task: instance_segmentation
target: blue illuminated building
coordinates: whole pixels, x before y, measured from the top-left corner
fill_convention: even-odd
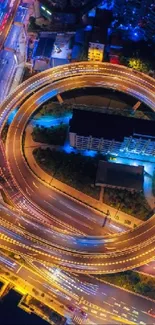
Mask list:
[[[116,155],[133,153],[137,155],[152,156],[154,161],[155,153],[155,134],[154,121],[124,116],[108,114],[109,113],[102,113],[85,110],[73,109],[73,116],[70,122],[69,136],[70,146],[79,150],[88,150],[101,152],[103,154],[111,154]]]
[[[149,39],[151,39],[155,34],[155,5],[153,0],[115,0],[114,3],[113,12],[114,16],[118,23],[120,22],[119,28],[125,30],[129,29],[129,38],[135,41],[138,41],[144,38],[144,34]],[[134,29],[136,28],[137,30]]]
[[[147,18],[146,31],[146,35],[148,39],[153,39],[151,40],[155,41],[155,3],[152,3],[149,7]]]
[[[36,119],[32,120],[32,124],[33,126],[44,127],[48,128],[49,127],[56,127],[60,125],[61,124],[69,124],[69,120],[71,119],[72,115],[73,114],[64,114],[64,116],[60,117],[51,117],[50,115],[42,116]]]

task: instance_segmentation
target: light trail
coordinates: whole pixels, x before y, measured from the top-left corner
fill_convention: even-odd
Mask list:
[[[54,214],[53,219],[66,223],[70,218],[78,230],[79,226],[85,232],[92,234],[91,226],[86,223],[90,220],[87,218],[89,212],[82,212],[82,207],[80,206],[79,218],[82,217],[85,223],[81,220],[79,225],[72,216],[73,211],[78,214],[78,208],[75,208],[72,200],[62,206],[64,210],[60,209],[60,200],[51,201],[51,197],[54,190],[48,186],[42,181],[35,176],[29,168],[23,154],[22,147],[22,137],[25,126],[34,111],[47,100],[57,94],[71,89],[85,87],[106,87],[116,89],[128,93],[147,104],[155,111],[155,106],[154,102],[155,96],[155,81],[151,78],[141,73],[137,73],[125,67],[114,65],[108,63],[96,64],[89,62],[81,63],[76,63],[59,67],[48,70],[33,77],[19,86],[15,92],[8,96],[5,102],[0,106],[0,124],[1,130],[8,115],[15,107],[20,107],[9,128],[6,144],[6,156],[8,165],[13,179],[23,199],[31,204],[33,209],[39,208],[44,218],[48,215]],[[37,239],[38,243],[35,247],[37,251],[35,259],[42,259],[48,266],[50,258],[53,258],[54,263],[67,270],[73,270],[78,273],[113,273],[137,267],[151,260],[154,253],[154,246],[155,238],[154,234],[155,224],[155,215],[151,219],[141,226],[124,234],[109,236],[103,235],[98,236],[97,229],[94,237],[90,236],[80,237],[67,235],[63,238],[59,235],[62,233],[61,226],[50,239],[48,238],[45,246],[44,232],[39,228],[39,234]],[[35,227],[27,228],[28,226],[24,223],[28,235],[34,238]],[[41,247],[45,254],[40,255]],[[27,249],[25,246],[25,254],[27,254]],[[30,190],[33,184],[33,191]]]

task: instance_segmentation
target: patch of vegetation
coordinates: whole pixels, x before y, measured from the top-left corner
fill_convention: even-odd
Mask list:
[[[36,73],[36,72],[33,71],[31,72],[30,68],[26,67],[25,66],[23,78],[22,80],[23,82],[30,78],[31,77],[37,74]]]
[[[37,23],[36,25],[36,18],[32,16],[30,16],[29,19],[28,32],[38,32],[42,30],[41,25],[40,27]]]
[[[138,219],[145,220],[150,216],[150,208],[145,198],[143,193],[132,193],[126,190],[107,188],[105,190],[104,198],[104,202],[109,205],[115,208],[128,214],[130,214],[138,218]],[[118,213],[117,219],[119,219],[119,210]]]
[[[88,111],[102,112],[108,114],[125,116],[129,116],[132,118],[152,119],[154,116],[154,112],[153,114],[150,110],[150,116],[147,114],[149,113],[139,109],[133,115],[132,105],[130,105],[123,109],[115,108],[116,109],[109,107],[108,109],[104,107],[100,106],[88,105],[81,104],[65,103],[61,104],[53,101],[51,99],[40,107],[36,115],[36,113],[35,112],[36,117],[50,115],[54,117],[63,117],[68,114],[72,113],[73,109],[90,110]],[[143,106],[141,103],[141,107]]]
[[[97,275],[96,278],[100,280],[105,281],[118,286],[122,288],[127,289],[134,292],[148,297],[152,299],[155,299],[155,279],[147,275],[141,274],[137,272],[131,271],[126,271],[126,272],[108,275]]]
[[[128,67],[132,68],[136,70],[144,73],[148,73],[151,69],[151,65],[148,61],[133,57],[134,58],[121,57],[121,63],[127,66]]]
[[[12,202],[3,189],[0,189],[0,192],[3,199],[5,203],[13,207],[14,207],[13,203]],[[5,180],[2,181],[5,182]]]
[[[7,134],[9,126],[9,125],[10,124],[6,123],[3,128],[1,135],[2,140],[5,145],[6,137],[7,139]]]
[[[50,99],[48,101],[40,107],[37,115],[39,116],[52,115],[54,117],[64,117],[66,113],[71,113],[73,109],[71,104],[64,103],[62,104],[55,102]]]
[[[65,141],[67,135],[68,125],[65,125],[64,124],[54,127],[47,128],[43,127],[34,127],[32,134],[32,136],[33,140],[37,142],[46,143],[52,145],[63,145]]]
[[[33,152],[35,158],[38,164],[47,172],[55,178],[61,181],[66,184],[71,186],[80,191],[98,200],[99,196],[100,189],[94,186],[99,157],[86,157],[79,154],[75,154],[73,153],[67,154],[63,152],[52,150],[52,152],[49,148],[45,149],[37,148]]]

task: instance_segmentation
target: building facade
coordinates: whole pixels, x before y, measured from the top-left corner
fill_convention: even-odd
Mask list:
[[[102,62],[104,57],[104,44],[103,44],[96,42],[89,42],[88,55],[88,61],[95,61]]]
[[[94,150],[100,152],[104,154],[111,154],[118,155],[121,153],[133,153],[141,155],[155,156],[155,134],[154,121],[140,119],[116,115],[110,115],[106,114],[87,111],[77,110],[73,110],[73,117],[70,122],[69,139],[71,146],[80,150]],[[141,132],[143,129],[144,133]]]
[[[155,42],[155,3],[152,3],[149,7],[147,18],[147,21],[145,29],[147,38],[150,39],[154,38],[153,39]]]
[[[76,148],[80,150],[94,150],[100,152],[104,154],[112,154],[117,155],[122,152],[123,153],[133,153],[142,155],[155,156],[155,137],[152,139],[144,137],[146,136],[132,134],[134,135],[130,137],[124,137],[123,142],[116,141],[115,139],[111,140],[106,139],[102,138],[96,138],[91,136],[84,136],[76,134],[77,133],[70,132],[69,136],[70,144],[71,146]]]
[[[125,26],[128,28],[135,28],[139,26],[143,28],[141,29],[145,32],[145,36],[149,39],[150,39],[154,38],[155,32],[155,4],[154,0],[116,0],[114,1],[113,12],[114,16],[123,25],[121,26]]]

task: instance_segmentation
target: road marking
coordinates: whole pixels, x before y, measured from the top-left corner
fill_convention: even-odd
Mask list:
[[[48,196],[50,197],[54,200],[58,200],[56,198],[51,195]]]
[[[27,191],[28,195],[31,195],[28,190],[26,187],[26,193]]]
[[[71,210],[72,210],[81,215],[89,220],[91,220],[95,223],[97,223],[97,220],[95,218],[91,217],[90,217],[89,213],[84,212],[80,212],[79,209],[76,208],[68,204],[62,200],[59,200],[61,204],[62,204]]]
[[[33,184],[37,189],[38,187],[33,180]]]
[[[23,267],[22,264],[16,272],[17,275],[21,269]]]

